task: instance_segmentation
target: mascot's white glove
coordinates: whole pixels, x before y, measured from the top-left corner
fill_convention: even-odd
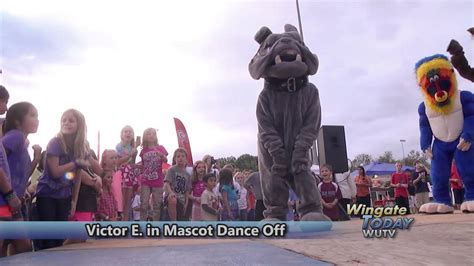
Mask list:
[[[430,161],[433,157],[433,155],[431,147],[429,147],[429,148],[425,150],[425,153],[429,160],[430,158]]]
[[[462,151],[464,151],[464,152],[469,150],[471,146],[471,142],[466,141],[464,138],[460,138],[459,144],[457,146],[458,149]]]

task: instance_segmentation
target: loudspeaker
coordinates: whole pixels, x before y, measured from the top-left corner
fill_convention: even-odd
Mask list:
[[[317,145],[319,156],[319,163],[320,167],[325,164],[331,165],[334,173],[343,173],[348,171],[348,165],[346,145],[345,136],[344,126],[322,126],[319,132],[317,140]]]

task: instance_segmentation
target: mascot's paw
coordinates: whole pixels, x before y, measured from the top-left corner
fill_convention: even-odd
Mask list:
[[[463,48],[456,40],[452,39],[449,44],[447,50],[451,55],[455,55],[459,54],[463,52]]]
[[[447,205],[443,204],[439,204],[437,208],[437,213],[442,214],[453,213],[454,211],[454,207],[452,206]]]
[[[311,212],[301,216],[303,217],[299,220],[302,221],[331,221],[331,219],[322,213],[315,212]]]
[[[420,213],[435,214],[439,213],[442,214],[449,213],[453,213],[454,209],[453,207],[445,204],[439,203],[426,203],[421,206],[419,210]]]
[[[277,176],[282,177],[286,175],[288,171],[287,170],[287,166],[282,164],[273,164],[271,170],[271,172],[273,176]]]
[[[419,213],[426,213],[430,214],[432,213],[436,213],[437,209],[437,204],[435,203],[426,203],[421,206],[419,210]]]
[[[460,138],[459,144],[457,146],[458,149],[462,151],[468,151],[470,149],[471,145],[471,143],[467,141],[463,138]]]
[[[302,163],[298,162],[293,164],[292,165],[292,172],[295,174],[299,174],[303,172],[305,172],[309,170],[308,165],[307,163]]]
[[[270,224],[276,224],[280,223],[285,222],[284,218],[283,220],[278,218],[272,217],[268,217],[258,222],[258,227],[262,230],[265,225]],[[279,217],[282,218],[284,217]]]
[[[464,201],[461,205],[460,210],[464,213],[474,213],[474,200],[470,200],[468,201]]]
[[[330,218],[326,216],[322,213],[315,212],[311,212],[302,216],[302,217],[299,224],[300,228],[303,232],[313,232],[330,231],[332,227],[332,222]]]
[[[271,171],[272,175],[280,176],[281,177],[287,174],[288,170],[288,168],[287,161],[285,157],[280,155],[276,155],[278,156],[273,157],[273,164],[271,168]]]
[[[277,221],[275,222],[282,221],[286,221],[284,220],[279,219],[277,218],[269,217],[264,219],[263,218],[262,222],[273,222]]]
[[[292,155],[291,168],[293,169],[291,169],[293,173],[298,174],[302,172],[309,171],[309,166],[310,164],[308,159],[306,155],[307,155],[307,151],[301,150],[295,150]]]
[[[431,147],[425,150],[425,154],[427,157],[427,158],[431,160],[432,158],[433,160],[433,155]]]

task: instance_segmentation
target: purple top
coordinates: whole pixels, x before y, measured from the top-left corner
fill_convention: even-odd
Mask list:
[[[8,182],[9,180],[10,182],[10,172],[6,154],[5,153],[3,146],[0,141],[0,167],[5,173]],[[7,202],[4,198],[0,193],[0,206],[4,206],[9,204]]]
[[[10,175],[12,187],[19,198],[23,197],[25,193],[31,169],[31,159],[28,152],[27,147],[26,140],[24,134],[19,130],[15,129],[8,132],[3,136],[1,140],[7,155],[8,163],[10,170]]]
[[[54,157],[59,157],[59,165],[63,165],[71,162],[74,158],[73,154],[68,154],[62,150],[61,146],[61,142],[59,138],[55,137],[48,144],[46,152],[46,156],[44,164],[44,170],[42,175],[40,176],[36,192],[37,196],[58,199],[64,199],[68,198],[72,196],[72,192],[73,182],[67,178],[68,174],[65,174],[65,176],[57,178],[53,177],[51,172],[47,163],[47,158]]]

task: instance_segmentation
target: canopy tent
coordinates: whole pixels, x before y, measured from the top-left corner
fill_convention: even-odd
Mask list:
[[[364,166],[363,166],[365,170],[367,175],[371,176],[376,175],[382,176],[383,175],[390,175],[396,172],[396,170],[395,163],[383,163],[373,162],[369,164]],[[312,165],[311,169],[314,173],[319,174],[319,166],[317,165]],[[402,166],[402,171],[409,170],[415,171],[415,167],[406,166]],[[358,171],[357,169],[352,172],[351,172],[350,176],[354,178],[354,177],[358,175]]]
[[[383,163],[373,162],[363,167],[365,168],[366,174],[367,175],[371,176],[376,175],[390,175],[396,171],[395,163]],[[402,166],[402,171],[409,170],[410,170],[414,171],[416,169],[414,167],[406,166]],[[358,170],[356,170],[351,173],[351,177],[353,174],[354,176],[358,175]]]

